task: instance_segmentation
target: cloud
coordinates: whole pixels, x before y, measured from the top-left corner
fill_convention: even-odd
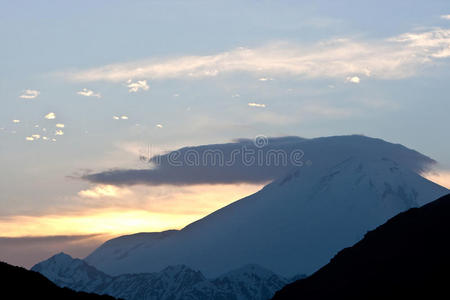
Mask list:
[[[89,89],[85,88],[81,89],[83,90],[77,92],[77,94],[88,97],[95,97],[100,98],[101,96],[101,94],[100,93],[96,93],[93,91]]]
[[[38,134],[34,134],[33,133],[32,138],[36,139],[40,139],[41,136]]]
[[[429,180],[434,182],[449,189],[450,189],[450,171],[448,170],[433,170],[431,171],[425,172],[421,175]]]
[[[360,83],[360,78],[357,76],[353,76],[351,77],[347,77],[346,80],[348,82],[357,84]]]
[[[267,106],[264,104],[257,103],[251,102],[247,104],[249,105],[247,106],[253,107],[264,108]]]
[[[165,79],[186,79],[211,77],[234,72],[246,72],[261,76],[268,75],[292,76],[303,78],[346,78],[350,76],[363,76],[384,79],[396,79],[414,76],[422,65],[429,65],[436,59],[450,56],[447,50],[450,45],[450,29],[435,28],[422,31],[411,32],[385,39],[364,41],[351,39],[331,39],[314,44],[272,43],[265,46],[254,48],[238,48],[228,51],[209,55],[185,56],[168,59],[155,59],[130,63],[122,63],[109,65],[77,72],[65,73],[66,78],[76,81],[105,81],[120,82],[130,78]],[[129,86],[130,92],[139,90],[141,80]]]
[[[65,125],[61,123],[57,123],[55,126],[58,128],[64,128],[65,126]]]
[[[186,147],[158,156],[154,156],[149,160],[150,164],[149,169],[118,169],[84,175],[83,179],[97,184],[124,185],[146,184],[155,186],[160,185],[226,184],[233,183],[265,183],[279,178],[300,167],[300,172],[308,172],[308,161],[314,165],[314,172],[341,162],[350,157],[357,157],[361,155],[377,158],[388,157],[406,168],[416,171],[426,170],[435,161],[423,155],[400,145],[392,144],[376,139],[356,135],[347,136],[311,139],[305,139],[297,137],[290,137],[272,138],[258,137],[254,140],[244,139],[238,140],[232,143]]]
[[[27,141],[34,141],[34,138],[30,136],[29,136],[25,138]]]
[[[20,123],[21,121],[17,119],[12,120],[13,123]]]
[[[163,125],[161,124],[156,124],[156,127],[159,128],[163,128]]]
[[[127,81],[127,86],[129,89],[129,91],[130,93],[137,92],[140,90],[144,90],[145,91],[149,90],[149,87],[146,80],[140,80],[136,82],[133,82],[130,80]]]
[[[56,117],[55,113],[51,112],[45,115],[45,119],[49,119],[49,120],[53,119],[57,118]]]
[[[446,14],[448,15],[441,15],[441,18],[446,20],[450,20],[450,14]]]
[[[25,99],[33,99],[37,97],[41,93],[37,90],[34,90],[28,89],[24,91],[19,97]]]
[[[96,199],[106,197],[111,197],[116,198],[124,196],[131,193],[130,192],[130,191],[126,189],[117,187],[112,185],[98,185],[90,189],[79,191],[78,194],[79,196],[85,198],[91,198]]]
[[[129,119],[128,116],[124,115],[120,117],[122,120],[128,120]]]
[[[55,135],[60,136],[64,135],[64,134],[63,130],[55,130]]]

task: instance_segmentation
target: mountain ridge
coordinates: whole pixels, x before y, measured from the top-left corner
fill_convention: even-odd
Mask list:
[[[262,300],[270,299],[274,294],[278,290],[294,279],[286,279],[260,266],[250,264],[222,275],[213,279],[207,279],[200,271],[192,269],[184,265],[168,266],[159,272],[152,273],[126,274],[115,276],[110,276],[96,269],[80,259],[75,259],[64,253],[59,253],[44,261],[33,266],[32,270],[40,273],[59,286],[66,287],[79,291],[92,292],[100,294],[106,294],[128,300],[150,299],[159,300],[189,299],[193,300],[222,299]],[[296,276],[302,278],[301,274]]]
[[[403,299],[443,299],[449,295],[448,288],[450,261],[450,245],[447,240],[450,235],[450,193],[419,208],[412,208],[395,216],[374,230],[367,233],[361,241],[354,245],[340,251],[329,263],[307,278],[291,283],[276,293],[273,300],[296,299],[379,299],[388,296]]]

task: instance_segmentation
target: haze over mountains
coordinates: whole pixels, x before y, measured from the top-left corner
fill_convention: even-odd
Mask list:
[[[326,138],[296,140],[294,144],[284,143],[279,147],[294,149],[298,146],[305,154],[304,158],[313,164],[294,168],[255,194],[233,203],[188,226],[181,230],[155,234],[143,234],[116,239],[105,243],[85,259],[89,264],[110,275],[117,275],[125,273],[157,272],[171,265],[185,265],[201,271],[207,277],[211,278],[253,262],[284,276],[292,276],[299,273],[310,274],[325,264],[337,251],[360,240],[367,231],[375,228],[393,216],[412,207],[420,206],[447,193],[448,190],[421,177],[418,173],[430,166],[433,160],[404,146],[362,136],[339,136]]]

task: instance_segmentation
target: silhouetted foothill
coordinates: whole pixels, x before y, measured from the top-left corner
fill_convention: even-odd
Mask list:
[[[367,233],[363,239],[352,247],[342,250],[325,266],[311,276],[288,285],[276,293],[273,300],[292,299],[439,299],[450,299],[450,292],[449,288],[450,280],[450,194],[419,208],[413,208],[394,217],[376,229]]]
[[[27,270],[23,268],[10,265],[0,261],[0,274],[1,290],[0,299],[65,299],[63,300],[72,299],[112,300],[117,299],[110,296],[81,292],[77,292],[67,288],[60,288],[42,275],[36,272]]]

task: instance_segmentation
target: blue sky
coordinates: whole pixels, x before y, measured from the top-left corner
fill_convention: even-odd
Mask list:
[[[252,138],[258,135],[312,137],[351,134],[363,134],[403,144],[437,160],[444,171],[450,167],[450,142],[447,137],[450,87],[450,3],[446,1],[255,1],[0,1],[0,66],[0,191],[0,228],[9,236],[59,235],[86,216],[101,216],[106,221],[125,208],[145,219],[162,200],[162,192],[177,199],[183,192],[175,187],[160,187],[150,192],[143,187],[118,188],[99,186],[75,178],[89,171],[98,172],[112,168],[146,168],[139,155],[176,149],[181,146],[228,142],[236,138]],[[195,201],[196,212],[179,212],[180,200],[172,201],[167,215],[155,217],[168,222],[135,224],[125,231],[132,232],[138,228],[165,229],[175,218],[177,227],[258,189],[261,185],[226,186],[213,190],[225,196],[219,199],[214,198],[205,186],[183,187],[191,194],[204,198],[213,197],[215,205]],[[69,217],[59,231],[53,229],[58,223],[54,216]],[[18,231],[12,228],[25,219],[27,225]],[[79,229],[66,234],[95,234]],[[130,201],[130,195],[143,201]],[[38,226],[46,229],[39,235]]]

